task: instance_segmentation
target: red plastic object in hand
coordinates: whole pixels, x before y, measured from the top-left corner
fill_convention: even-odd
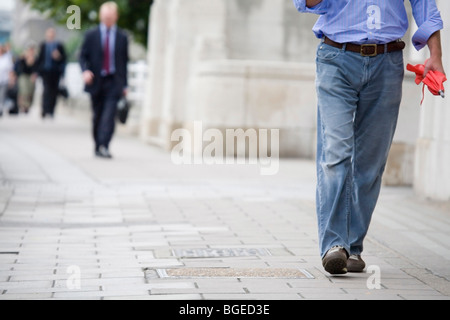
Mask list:
[[[422,83],[427,86],[429,90],[433,95],[445,97],[445,93],[444,82],[448,80],[445,75],[438,71],[429,70],[424,79],[425,65],[421,64],[415,65],[407,64],[407,70],[416,73],[416,85]],[[426,64],[428,60],[424,63]],[[423,98],[422,101],[423,103]]]

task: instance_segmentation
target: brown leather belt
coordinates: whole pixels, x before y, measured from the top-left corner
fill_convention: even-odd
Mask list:
[[[399,51],[403,50],[406,46],[405,42],[401,41],[397,41],[391,42],[387,44],[366,44],[360,45],[349,43],[344,44],[335,42],[329,38],[325,37],[324,42],[325,44],[341,49],[345,46],[345,50],[348,51],[359,53],[363,56],[373,57],[381,54]]]

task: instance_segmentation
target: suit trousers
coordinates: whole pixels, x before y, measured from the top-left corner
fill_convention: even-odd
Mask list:
[[[54,114],[57,101],[59,87],[60,77],[61,77],[60,72],[56,71],[47,71],[42,74],[43,85],[44,89],[43,96],[43,105],[42,116],[44,117],[47,115],[53,116]]]
[[[102,146],[109,148],[115,129],[115,120],[118,102],[121,96],[121,91],[116,88],[116,84],[114,80],[114,76],[109,76],[100,78],[100,88],[97,93],[91,95],[93,114],[93,137],[95,142],[96,150],[97,150]]]

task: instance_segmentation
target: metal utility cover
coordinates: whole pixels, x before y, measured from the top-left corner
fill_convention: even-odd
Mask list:
[[[233,257],[237,257],[260,256],[270,256],[271,254],[269,250],[261,248],[204,248],[202,249],[174,249],[173,252],[174,256],[182,258],[210,258]]]
[[[176,269],[157,269],[156,271],[161,278],[236,278],[281,278],[304,279],[311,279],[315,278],[306,270],[297,268],[178,268]]]

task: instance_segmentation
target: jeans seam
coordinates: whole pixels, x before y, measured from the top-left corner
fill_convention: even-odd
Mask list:
[[[323,179],[323,172],[322,168],[318,167],[318,191],[319,213],[319,223],[320,229],[322,232],[324,228],[323,223],[323,215],[322,213],[323,209],[322,194],[321,194]],[[319,142],[321,146],[320,149],[320,153],[318,158],[319,160],[317,164],[319,166],[323,165],[322,164],[323,160],[323,153],[325,136],[324,135],[324,127],[321,120],[320,121],[320,128],[317,129],[320,130],[320,142]]]
[[[356,156],[358,148],[358,143],[356,135],[357,131],[358,133],[358,128],[356,124],[357,123],[356,118],[356,113],[355,113],[353,130],[354,130],[353,146],[352,165],[352,176],[353,178],[351,182],[352,189],[351,192],[351,196],[352,198],[356,191],[355,185],[355,181],[357,181],[357,171],[358,173],[357,165]],[[351,232],[352,222],[352,214],[354,214],[353,205],[353,198],[352,201],[349,216],[349,223],[348,227],[349,237],[349,253],[352,254],[352,245],[350,236]]]

